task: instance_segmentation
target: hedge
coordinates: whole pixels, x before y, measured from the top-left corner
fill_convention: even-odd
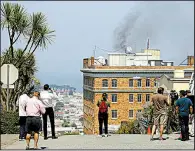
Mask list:
[[[18,112],[8,111],[2,111],[1,116],[1,126],[0,133],[3,134],[18,134],[19,132],[19,116]]]

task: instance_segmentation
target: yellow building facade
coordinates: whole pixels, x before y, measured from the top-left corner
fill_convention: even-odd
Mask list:
[[[158,86],[157,79],[164,74],[169,75],[170,77],[174,75],[174,70],[180,69],[190,68],[186,66],[127,66],[123,67],[111,66],[93,66],[93,63],[88,66],[84,63],[84,67],[81,71],[83,72],[83,85],[84,123],[84,134],[98,134],[99,129],[98,118],[98,111],[97,102],[101,99],[102,93],[108,93],[108,100],[111,106],[109,110],[109,118],[108,125],[120,125],[121,122],[135,119],[136,112],[143,110],[143,106],[145,103],[150,101],[150,99],[156,90]],[[185,76],[191,76],[191,70],[185,73]],[[85,58],[85,63],[89,64],[86,60]]]

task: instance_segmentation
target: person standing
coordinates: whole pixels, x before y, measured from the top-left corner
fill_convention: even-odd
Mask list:
[[[38,149],[38,145],[39,133],[41,125],[41,119],[40,115],[45,113],[45,108],[41,101],[39,100],[40,94],[39,92],[34,92],[34,96],[30,99],[27,101],[26,106],[26,113],[27,117],[26,122],[26,131],[27,129],[26,142],[27,144],[26,149],[28,150],[30,149],[29,144],[30,146],[30,141],[32,132],[34,132],[34,149]]]
[[[40,99],[45,106],[46,110],[45,114],[43,114],[43,125],[44,139],[46,140],[48,139],[47,134],[47,116],[49,116],[50,121],[51,125],[52,139],[57,139],[57,137],[55,135],[55,125],[54,121],[55,123],[54,114],[53,105],[52,103],[54,99],[58,99],[57,98],[53,93],[50,93],[49,85],[47,84],[45,84],[44,87],[44,92],[43,90],[40,94]]]
[[[167,106],[169,106],[168,101],[167,102],[168,98],[167,97],[163,95],[164,89],[165,88],[159,87],[157,91],[159,93],[154,95],[153,96],[151,99],[151,105],[154,107],[153,112],[154,124],[153,124],[151,137],[150,139],[151,141],[155,139],[153,137],[155,132],[158,125],[160,125],[160,138],[158,139],[162,140],[166,140],[162,137],[163,133],[164,127],[167,121]]]
[[[192,105],[193,107],[192,101],[188,98],[186,98],[186,91],[182,90],[180,92],[180,100],[179,98],[176,102],[176,113],[179,114],[179,118],[181,130],[181,133],[182,139],[180,140],[184,141],[189,140],[189,113],[191,114],[193,113],[193,109]]]
[[[101,101],[98,101],[97,105],[99,108],[98,116],[99,126],[99,136],[108,137],[108,107],[110,107],[110,105],[108,101],[107,100],[107,95],[108,94],[104,93],[103,92]],[[105,135],[102,135],[103,131],[102,133],[103,129],[103,124],[104,122]]]
[[[30,99],[27,94],[22,94],[19,98],[16,103],[16,107],[17,105],[19,109],[19,120],[20,130],[19,137],[19,141],[25,140],[26,136],[26,132],[25,128],[26,122],[26,109],[25,107],[28,100]]]
[[[193,137],[194,137],[194,111],[193,109],[193,113],[191,115],[190,113],[189,122],[189,128],[190,136]],[[188,90],[186,91],[187,95],[186,97],[190,99],[192,101],[193,107],[194,108],[194,95],[192,95],[190,90]]]

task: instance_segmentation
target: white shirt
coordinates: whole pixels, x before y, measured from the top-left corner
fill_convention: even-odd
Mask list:
[[[45,91],[45,90],[41,92],[40,95],[40,99],[46,108],[51,107],[53,107],[53,100],[57,99],[57,96],[52,93],[48,92],[50,91]]]
[[[25,107],[26,109],[26,104],[27,102],[30,98],[25,94],[24,94],[20,96],[16,103],[16,104],[19,108],[19,116],[26,116],[26,111]]]

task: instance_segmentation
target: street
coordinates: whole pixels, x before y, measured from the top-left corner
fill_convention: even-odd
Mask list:
[[[109,137],[98,137],[94,135],[86,135],[82,136],[78,135],[70,135],[62,136],[55,140],[49,139],[44,141],[42,137],[40,137],[39,146],[40,148],[49,149],[194,149],[194,138],[191,138],[191,140],[184,142],[183,142],[179,140],[174,140],[179,136],[178,134],[164,135],[164,139],[168,137],[168,139],[164,141],[154,140],[156,141],[151,141],[149,140],[150,136],[149,135],[129,134],[131,135],[125,134],[121,135],[115,134]],[[25,149],[26,145],[25,141],[18,141],[10,145],[6,146],[5,149]],[[32,139],[30,148],[31,146],[32,148],[34,143]]]

